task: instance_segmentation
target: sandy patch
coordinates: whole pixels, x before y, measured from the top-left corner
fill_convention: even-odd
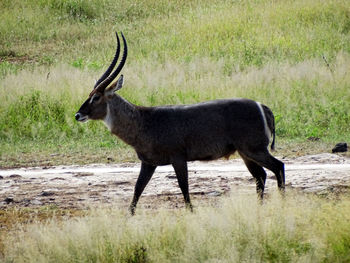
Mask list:
[[[8,170],[0,170],[0,209],[12,206],[27,207],[36,207],[46,205],[53,205],[63,208],[83,208],[102,205],[127,206],[131,200],[135,183],[141,165],[137,164],[125,164],[74,166],[40,167],[24,168]],[[217,200],[217,197],[227,193],[235,194],[242,193],[255,193],[255,182],[240,159],[226,161],[222,160],[211,162],[189,162],[189,178],[190,192],[195,205],[202,201]],[[284,159],[286,171],[286,183],[287,189],[294,188],[309,192],[320,192],[350,187],[350,158],[344,157],[340,155],[324,153],[315,155],[304,156],[292,159]],[[140,200],[140,206],[155,207],[164,203],[171,207],[183,206],[182,196],[173,170],[171,166],[158,167],[152,179],[146,188]],[[277,190],[277,183],[273,174],[268,171],[267,186],[266,193]]]

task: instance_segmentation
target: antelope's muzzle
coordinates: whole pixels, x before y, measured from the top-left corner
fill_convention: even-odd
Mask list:
[[[86,115],[84,115],[79,112],[75,114],[75,119],[80,122],[84,122],[88,120],[88,116]]]

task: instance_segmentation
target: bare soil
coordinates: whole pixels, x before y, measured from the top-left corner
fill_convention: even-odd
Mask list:
[[[0,169],[0,209],[15,207],[37,207],[51,205],[64,209],[82,209],[100,206],[109,206],[126,207],[131,200],[134,186],[138,176],[140,165],[133,163],[126,163],[122,164],[100,164],[80,166],[30,167],[15,169]],[[286,184],[287,190],[292,188],[307,192],[320,193],[350,188],[350,158],[336,154],[322,153],[324,154],[311,155],[290,159],[280,159],[285,163],[286,175]],[[227,161],[221,160],[211,162],[189,162],[189,176],[190,192],[195,206],[202,202],[218,201],[220,196],[226,194],[255,193],[255,182],[240,159],[235,159]],[[171,166],[158,167],[152,179],[146,188],[138,205],[149,208],[153,208],[161,206],[174,207],[183,206],[183,199],[173,170]],[[267,186],[266,193],[277,190],[277,183],[274,175],[268,170]]]

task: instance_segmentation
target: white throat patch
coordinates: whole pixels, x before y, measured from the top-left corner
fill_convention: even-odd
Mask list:
[[[107,113],[104,119],[104,122],[107,127],[111,132],[112,130],[112,117],[110,111],[109,105],[107,103]]]

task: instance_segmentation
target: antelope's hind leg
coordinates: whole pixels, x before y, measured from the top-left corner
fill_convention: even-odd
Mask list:
[[[260,166],[264,167],[268,169],[274,173],[276,177],[279,190],[283,193],[285,189],[285,176],[284,163],[280,161],[275,158],[269,153],[267,149],[263,149],[265,150],[251,151],[245,151],[240,152],[240,156],[241,155],[243,159],[247,159],[254,162]]]
[[[256,183],[256,189],[257,193],[261,200],[263,199],[264,192],[266,179],[266,173],[264,169],[259,165],[253,161],[249,160],[250,159],[243,158],[245,164],[249,171],[255,179]]]
[[[135,186],[133,199],[131,204],[129,208],[131,214],[134,215],[135,213],[136,206],[141,195],[146,186],[150,180],[155,171],[156,167],[142,162],[141,167],[140,173],[139,175]]]

